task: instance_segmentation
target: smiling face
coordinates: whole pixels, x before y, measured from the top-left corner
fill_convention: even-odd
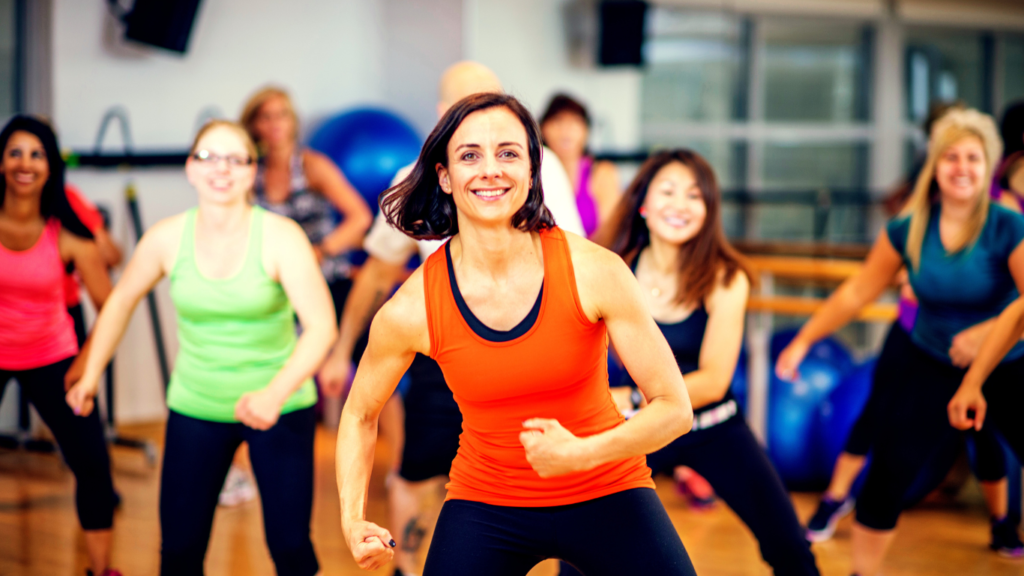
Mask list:
[[[986,184],[985,180],[987,165],[984,146],[980,138],[973,136],[965,136],[952,144],[939,155],[936,163],[935,176],[943,201],[963,202],[976,199]]]
[[[296,129],[294,115],[290,105],[284,97],[275,95],[270,97],[261,105],[252,122],[251,127],[258,141],[269,146],[276,146],[290,143],[295,137]]]
[[[217,204],[231,204],[245,201],[254,183],[256,172],[256,165],[239,131],[226,126],[219,126],[209,129],[196,144],[193,153],[186,162],[186,175],[189,181],[198,191],[200,200]]]
[[[707,207],[693,171],[681,162],[671,162],[660,169],[651,181],[641,209],[645,215],[652,242],[659,241],[678,246],[685,244],[697,236],[704,224],[707,214]]]
[[[442,190],[452,196],[459,214],[461,229],[463,217],[483,225],[502,225],[511,227],[511,218],[525,204],[531,187],[532,175],[526,129],[516,115],[506,107],[494,107],[469,114],[454,132],[447,146],[448,167],[438,163],[436,169]]]
[[[50,174],[49,164],[43,144],[37,136],[25,131],[15,131],[8,140],[4,149],[0,169],[5,180],[6,192],[21,196],[40,196]]]
[[[585,121],[577,114],[567,111],[559,113],[545,121],[541,128],[542,133],[545,143],[561,158],[573,158],[582,156],[586,146],[589,134],[589,130]]]

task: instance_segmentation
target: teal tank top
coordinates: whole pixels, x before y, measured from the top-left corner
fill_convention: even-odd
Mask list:
[[[887,230],[890,241],[910,271],[909,280],[919,302],[919,311],[911,336],[914,343],[940,360],[951,363],[948,352],[954,336],[964,329],[999,315],[1005,307],[1019,296],[1015,283],[1008,266],[1008,257],[1024,239],[1024,217],[997,204],[991,204],[986,222],[976,242],[960,252],[948,254],[942,244],[939,232],[941,204],[935,203],[923,240],[919,270],[913,270],[907,255],[906,246],[910,223],[910,216],[898,217],[888,223]],[[1024,343],[1017,343],[1004,359],[1011,360],[1024,356]]]
[[[234,415],[235,405],[242,395],[266,387],[292,354],[297,340],[295,316],[291,305],[281,285],[266,275],[261,255],[264,209],[253,206],[245,262],[241,270],[231,278],[213,279],[204,277],[198,270],[195,257],[195,224],[197,209],[187,211],[178,255],[170,276],[170,294],[177,311],[179,350],[168,392],[167,405],[174,411],[194,418],[219,422],[238,422]],[[282,414],[312,406],[316,401],[316,391],[310,378],[285,403]]]

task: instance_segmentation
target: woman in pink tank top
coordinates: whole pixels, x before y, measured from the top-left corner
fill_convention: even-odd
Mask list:
[[[553,97],[540,121],[544,144],[551,149],[562,163],[572,182],[576,197],[576,203],[586,235],[592,238],[597,230],[611,215],[621,195],[618,173],[615,165],[607,161],[596,161],[588,154],[587,145],[591,121],[588,111],[580,102],[565,94],[558,94]]]
[[[103,262],[92,240],[92,235],[73,212],[64,193],[64,166],[54,134],[47,124],[27,116],[15,116],[0,133],[0,174],[0,270],[5,271],[0,276],[0,398],[8,381],[15,378],[57,440],[63,456],[76,478],[76,504],[91,562],[91,574],[115,576],[120,573],[109,568],[112,521],[116,501],[103,427],[96,411],[87,417],[78,417],[65,401],[66,388],[81,375],[79,349],[73,325],[65,304],[64,273],[66,266],[73,263],[96,305],[101,306],[111,289]]]

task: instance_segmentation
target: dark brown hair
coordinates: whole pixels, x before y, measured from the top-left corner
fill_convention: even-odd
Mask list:
[[[650,242],[650,233],[645,219],[640,213],[652,181],[661,169],[674,162],[684,165],[692,172],[706,207],[706,216],[700,231],[682,247],[678,275],[679,284],[676,302],[680,304],[693,304],[704,301],[715,288],[720,273],[724,274],[723,281],[730,285],[738,272],[743,272],[752,284],[755,280],[747,260],[735,250],[725,237],[720,216],[721,199],[714,172],[706,160],[692,150],[676,149],[655,154],[643,164],[610,218],[606,230],[598,241],[620,255],[627,263],[632,263]]]
[[[49,169],[49,176],[42,189],[40,201],[40,214],[44,219],[57,218],[65,229],[79,237],[92,240],[94,236],[79,218],[70,205],[65,192],[65,164],[60,153],[55,133],[49,124],[35,117],[24,115],[15,115],[0,132],[0,154],[4,151],[14,132],[23,131],[33,135],[39,139],[44,149]],[[6,179],[0,176],[0,206],[3,205],[6,194]]]
[[[541,142],[539,128],[527,109],[514,96],[494,93],[478,93],[463,99],[448,110],[428,137],[413,170],[406,179],[381,194],[379,198],[380,205],[389,223],[414,239],[441,239],[453,236],[459,232],[456,206],[452,196],[442,191],[436,171],[436,164],[448,166],[447,148],[451,138],[463,121],[472,113],[498,107],[504,107],[517,116],[526,131],[532,176],[526,203],[512,216],[511,223],[513,227],[525,232],[535,232],[555,225],[554,219],[544,204],[541,176]]]
[[[541,117],[539,124],[542,125],[555,116],[564,112],[574,114],[580,117],[589,128],[591,124],[590,116],[586,108],[582,103],[568,95],[563,93],[558,93],[553,97],[544,113]]]

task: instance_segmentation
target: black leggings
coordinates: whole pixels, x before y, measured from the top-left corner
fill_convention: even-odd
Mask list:
[[[847,440],[844,451],[850,454],[864,456],[868,454],[882,426],[882,419],[891,395],[892,386],[878,383],[880,373],[883,381],[903,380],[909,377],[907,357],[914,345],[908,332],[896,321],[891,328],[880,353],[869,398],[853,427]],[[967,435],[968,440],[973,442],[975,449],[974,472],[979,480],[989,482],[997,481],[1006,477],[1006,459],[1002,445],[992,427],[985,427],[979,432],[970,431]],[[938,455],[926,468],[936,467],[945,472],[960,453],[960,446],[951,445],[948,453]]]
[[[795,575],[815,575],[819,573],[812,553],[785,487],[764,451],[742,417],[737,416],[713,427],[684,435],[665,448],[648,456],[647,461],[654,474],[669,473],[678,465],[688,466],[707,479],[715,491],[748,527],[758,541],[762,556],[776,574]]]
[[[20,371],[0,370],[0,398],[10,378],[17,379],[23,393],[34,406],[55,437],[63,457],[76,478],[76,506],[80,523],[84,530],[101,530],[111,528],[116,500],[111,474],[109,454],[98,409],[94,409],[88,417],[76,416],[65,401],[64,377],[73,359],[69,358],[43,367]]]
[[[572,505],[535,508],[504,507],[463,500],[450,500],[444,503],[427,557],[424,576],[524,576],[536,564],[548,558],[562,558],[588,576],[619,576],[632,574],[695,575],[694,569],[678,535],[654,490],[647,488],[637,488]]]
[[[251,462],[261,497],[266,540],[279,576],[310,576],[318,572],[319,567],[310,537],[310,525],[313,496],[313,483],[315,418],[313,407],[282,415],[274,426],[266,431],[258,431],[239,423],[221,423],[192,418],[171,410],[167,425],[160,498],[160,519],[162,534],[161,574],[168,576],[201,575],[219,494],[237,448],[244,441],[248,443]]]
[[[937,359],[911,342],[904,357],[901,369],[877,370],[875,386],[887,387],[889,398],[882,410],[877,440],[872,449],[872,462],[857,504],[857,521],[863,526],[877,530],[893,530],[902,510],[906,505],[905,496],[923,471],[941,455],[957,449],[966,434],[953,428],[949,425],[946,407],[962,380],[965,371]],[[990,411],[983,426],[1001,433],[1019,457],[1024,455],[1024,432],[1020,412],[1024,405],[1024,358],[1002,363],[988,379],[984,389]],[[945,469],[933,468],[925,482],[925,492],[935,488],[945,475],[949,466]]]

